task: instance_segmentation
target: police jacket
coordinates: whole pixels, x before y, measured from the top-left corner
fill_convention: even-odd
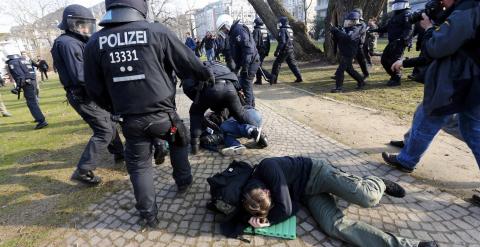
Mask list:
[[[410,13],[411,13],[409,9],[405,9],[403,10],[395,11],[393,15],[386,25],[377,29],[378,33],[388,33],[388,39],[390,43],[397,40],[401,40],[406,44],[410,41],[413,30],[413,25],[408,21]]]
[[[158,23],[152,23],[142,20],[114,26],[108,26],[93,35],[87,44],[85,50],[85,64],[86,86],[87,92],[96,103],[103,108],[120,115],[144,114],[162,111],[167,112],[175,111],[175,98],[176,90],[172,75],[174,71],[181,80],[187,77],[208,81],[210,77],[210,73],[197,58],[192,51],[179,40],[176,35],[163,25]]]
[[[19,56],[10,59],[6,61],[7,67],[8,65],[8,70],[10,74],[17,84],[19,84],[23,83],[28,80],[34,80],[36,79],[35,74],[30,73],[29,67],[31,67],[32,66],[30,62]]]
[[[71,89],[82,88],[85,86],[84,65],[84,61],[83,57],[86,41],[75,34],[67,31],[66,33],[58,37],[54,42],[51,52],[53,59],[54,65],[57,69],[59,75],[60,81],[66,90]]]
[[[293,31],[289,25],[285,25],[280,27],[279,31],[278,40],[278,44],[277,48],[276,53],[293,51]]]
[[[353,58],[357,54],[361,40],[362,32],[361,34],[362,27],[358,25],[341,29],[337,28],[332,28],[331,32],[332,32],[334,39],[337,43],[341,56],[349,58]]]
[[[270,35],[267,30],[264,26],[255,26],[252,34],[255,42],[256,43],[256,47],[259,53],[263,55],[267,56],[270,51]]]
[[[423,105],[426,112],[435,115],[444,115],[467,110],[480,105],[480,65],[476,63],[474,59],[479,59],[480,54],[476,55],[464,46],[472,41],[477,48],[479,40],[474,41],[475,35],[479,36],[480,16],[480,1],[476,0],[459,0],[453,7],[453,11],[444,23],[436,30],[432,28],[426,31],[432,33],[432,37],[424,41],[422,48],[426,56],[434,60],[433,61],[426,72],[424,97]]]
[[[249,65],[254,61],[258,54],[256,47],[255,42],[247,26],[244,25],[237,21],[232,25],[229,35],[230,52],[235,63],[237,67],[241,67],[244,69],[248,69]]]

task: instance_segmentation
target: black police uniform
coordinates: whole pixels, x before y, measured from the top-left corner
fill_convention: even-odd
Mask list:
[[[269,55],[270,49],[270,35],[265,27],[263,22],[258,18],[255,20],[255,24],[254,29],[252,34],[260,57],[260,65],[259,69],[256,74],[256,80],[255,84],[257,84],[261,85],[262,81],[263,73],[265,73],[266,78],[269,80],[271,76],[266,70],[262,67],[264,59]]]
[[[358,52],[360,48],[359,44],[362,36],[361,30],[362,28],[357,25],[356,26],[344,28],[345,29],[332,28],[331,32],[332,32],[334,38],[338,45],[340,51],[341,57],[340,63],[337,69],[335,74],[336,82],[336,89],[332,90],[332,92],[338,92],[342,90],[344,79],[344,74],[345,70],[351,77],[353,77],[357,82],[358,89],[364,86],[364,80],[362,76],[354,69],[352,63],[354,58]]]
[[[113,121],[110,113],[95,104],[87,94],[85,88],[85,79],[83,53],[87,40],[77,34],[67,31],[55,40],[51,52],[53,59],[54,65],[57,69],[60,80],[66,92],[66,96],[69,103],[73,108],[92,129],[93,134],[85,148],[76,167],[82,172],[95,170],[99,164],[102,152],[107,148],[109,152],[115,155],[117,160],[123,156],[124,148],[119,135],[116,125]]]
[[[363,48],[366,41],[367,32],[368,26],[366,22],[362,20],[361,19],[360,24],[356,25],[359,30],[361,36],[359,45],[359,49],[357,51],[355,58],[360,67],[363,74],[364,79],[365,78],[369,77],[369,71],[368,71],[366,55]]]
[[[237,77],[226,67],[218,63],[206,62],[206,66],[210,68],[215,76],[215,83],[212,85],[199,86],[199,82],[191,79],[184,80],[182,85],[185,93],[193,102],[190,108],[190,133],[192,140],[192,146],[197,145],[196,152],[200,143],[200,137],[202,133],[202,120],[206,111],[210,109],[215,112],[220,112],[226,108],[229,110],[230,115],[236,119],[239,123],[246,124],[256,125],[255,121],[249,119],[245,109],[243,106],[238,94],[237,86],[234,85],[237,83]]]
[[[234,71],[236,66],[233,60],[232,53],[231,55],[231,50],[230,39],[228,38],[224,38],[224,46],[222,51],[222,55],[224,56],[226,66],[233,72]]]
[[[245,96],[245,100],[248,105],[253,106],[255,105],[255,101],[253,91],[253,81],[260,65],[260,58],[254,40],[248,27],[238,21],[236,21],[231,27],[229,34],[230,43],[230,51],[233,59],[236,65],[235,72],[236,73],[240,72],[239,82]]]
[[[12,77],[17,85],[16,90],[17,88],[18,95],[22,89],[23,90],[25,99],[30,112],[34,119],[38,123],[37,127],[46,124],[45,117],[42,112],[40,108],[37,96],[37,92],[36,77],[31,63],[26,60],[18,55],[7,56],[7,60],[6,62],[9,72]]]
[[[105,19],[99,24],[105,27],[91,37],[85,49],[85,61],[86,87],[89,94],[95,102],[106,109],[122,116],[123,120],[121,124],[126,141],[125,159],[137,202],[136,207],[145,220],[158,223],[156,197],[154,186],[152,159],[152,146],[157,138],[168,140],[170,148],[170,156],[173,168],[173,177],[181,193],[192,183],[191,167],[188,158],[188,133],[176,110],[175,102],[176,88],[171,76],[174,71],[180,79],[190,76],[199,80],[208,81],[211,77],[209,72],[189,48],[184,45],[167,27],[158,23],[148,23],[145,19],[147,9],[145,0],[106,0],[107,13]]]
[[[275,54],[276,58],[273,64],[271,75],[271,83],[275,84],[277,81],[282,62],[286,61],[290,69],[295,76],[298,82],[302,82],[302,77],[296,61],[294,53],[293,38],[293,31],[289,25],[286,18],[281,18],[280,23],[281,21],[281,26],[279,30],[278,41],[278,45]]]
[[[384,33],[388,32],[388,40],[389,42],[384,51],[381,58],[381,62],[383,66],[386,71],[391,77],[387,85],[394,86],[400,85],[401,81],[401,76],[400,72],[396,72],[391,70],[391,66],[398,60],[402,57],[404,52],[410,41],[412,32],[413,32],[413,27],[409,20],[410,11],[407,9],[395,11],[393,16],[388,22],[388,24],[375,30],[380,33]]]

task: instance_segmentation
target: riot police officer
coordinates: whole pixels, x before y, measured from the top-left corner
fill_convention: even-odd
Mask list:
[[[340,51],[341,57],[339,66],[336,71],[335,75],[336,83],[336,87],[330,91],[333,93],[338,93],[343,91],[344,73],[345,71],[352,77],[357,81],[357,89],[362,89],[365,84],[364,79],[354,68],[352,64],[354,58],[358,53],[363,33],[363,28],[360,24],[360,13],[353,11],[347,15],[344,22],[344,28],[342,29],[332,27],[331,31],[335,41],[337,42]]]
[[[254,106],[253,81],[260,65],[260,58],[253,38],[247,26],[243,24],[240,20],[233,22],[233,18],[228,15],[222,15],[218,17],[216,25],[219,35],[228,36],[231,54],[235,64],[235,69],[234,71],[237,75],[240,71],[239,81],[246,99],[246,103],[251,106]]]
[[[56,39],[51,50],[54,64],[58,71],[60,81],[65,89],[68,102],[89,126],[92,130],[93,134],[83,152],[71,179],[91,185],[97,185],[101,182],[101,178],[97,176],[93,172],[99,164],[101,151],[106,149],[113,154],[115,162],[121,162],[124,158],[124,149],[116,125],[112,120],[111,114],[105,110],[97,106],[87,94],[85,87],[85,79],[83,53],[86,43],[91,35],[95,30],[96,21],[91,11],[83,6],[79,5],[69,5],[64,9],[62,22],[57,26],[65,32]]]
[[[409,20],[410,11],[409,10],[409,4],[408,0],[395,0],[392,5],[393,15],[386,25],[375,30],[372,30],[373,32],[384,33],[388,32],[388,40],[389,42],[384,51],[381,58],[382,65],[386,71],[391,77],[387,85],[390,86],[399,86],[401,83],[401,76],[400,72],[394,71],[391,68],[392,64],[401,58],[406,48],[410,42],[412,31],[413,33],[413,27]]]
[[[280,25],[278,37],[278,45],[276,50],[274,54],[276,58],[273,64],[271,75],[271,80],[270,84],[276,84],[281,65],[285,61],[286,61],[290,69],[296,78],[295,83],[299,83],[303,82],[303,80],[294,55],[293,32],[288,22],[288,17],[281,17],[279,21]]]
[[[363,76],[364,80],[369,77],[369,71],[368,71],[366,55],[363,48],[365,44],[367,37],[368,24],[367,24],[363,18],[363,10],[359,8],[356,8],[352,11],[358,13],[360,17],[359,22],[357,25],[361,36],[359,47],[359,48],[355,57],[356,60],[360,67],[363,74]]]
[[[263,22],[259,16],[254,21],[255,24],[254,29],[252,34],[260,57],[260,65],[259,69],[256,74],[256,80],[255,84],[260,85],[262,84],[262,77],[265,76],[267,80],[270,80],[271,75],[264,70],[262,66],[264,61],[265,57],[268,57],[270,50],[270,40],[271,38]]]
[[[85,48],[85,75],[87,92],[98,105],[122,117],[121,124],[126,141],[125,160],[137,203],[136,208],[148,226],[154,227],[158,225],[156,197],[154,186],[152,159],[152,147],[158,138],[169,141],[170,155],[173,168],[173,177],[177,186],[177,193],[185,193],[192,183],[191,167],[188,158],[188,134],[186,128],[176,111],[175,101],[176,89],[172,75],[174,71],[181,80],[189,76],[201,81],[208,81],[212,76],[190,49],[183,44],[167,27],[159,23],[150,23],[146,21],[148,9],[146,0],[105,0],[107,12],[99,25],[105,27],[91,37]]]
[[[12,45],[6,47],[7,59],[6,64],[11,77],[16,83],[16,87],[12,91],[12,93],[17,94],[20,98],[20,94],[23,89],[25,99],[30,112],[34,119],[37,124],[35,128],[36,130],[41,129],[47,126],[48,124],[40,108],[37,96],[37,90],[35,73],[32,74],[31,71],[33,71],[32,64],[20,56],[20,52],[17,48]]]

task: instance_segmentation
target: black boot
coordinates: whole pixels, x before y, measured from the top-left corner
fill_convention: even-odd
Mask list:
[[[271,84],[269,85],[277,84],[277,76],[273,75],[272,75],[269,83]]]
[[[387,195],[398,198],[402,198],[405,197],[406,193],[405,189],[398,184],[392,181],[386,179],[382,179],[386,187],[385,192]]]
[[[358,81],[356,89],[359,90],[364,88],[365,87],[365,83],[363,80],[359,82]]]
[[[421,241],[418,246],[419,247],[438,247],[438,245],[436,241]]]
[[[404,141],[400,141],[392,140],[391,142],[390,140],[390,145],[396,147],[400,148],[404,148],[405,144],[404,145]]]
[[[72,175],[71,179],[74,180],[90,185],[98,185],[100,182],[101,184],[101,178],[95,175],[92,170],[88,171],[84,170],[76,169]]]
[[[293,82],[296,83],[302,83],[303,81],[304,80],[300,77],[299,77]]]
[[[473,195],[472,198],[472,202],[478,206],[480,206],[480,193],[477,193]]]
[[[411,173],[415,170],[414,169],[405,167],[397,160],[397,155],[390,154],[386,152],[382,152],[382,157],[387,164],[395,167],[400,170],[404,172]]]
[[[388,81],[387,86],[391,87],[400,86],[401,84],[400,78],[392,78]]]
[[[200,148],[200,142],[199,138],[193,138],[191,142],[191,153],[194,155],[196,155],[198,152]]]
[[[343,91],[343,89],[341,88],[335,88],[331,90],[331,93],[342,93]]]

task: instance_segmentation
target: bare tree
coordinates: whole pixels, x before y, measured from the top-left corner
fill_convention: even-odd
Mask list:
[[[315,0],[302,0],[304,13],[304,22],[306,26],[308,23],[308,12],[310,8],[311,8],[314,1]]]
[[[151,14],[151,18],[153,21],[162,23],[170,26],[175,19],[175,15],[174,11],[171,11],[171,4],[175,4],[173,0],[150,0],[149,2],[148,0],[149,13]]]

